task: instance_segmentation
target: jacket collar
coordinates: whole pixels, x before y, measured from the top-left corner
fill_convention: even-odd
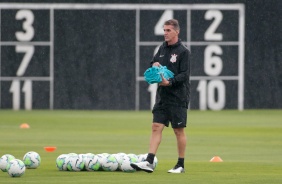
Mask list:
[[[162,44],[166,47],[170,47],[173,48],[179,46],[181,43],[181,39],[177,39],[179,40],[174,44],[172,45],[168,45],[167,42],[165,42]]]

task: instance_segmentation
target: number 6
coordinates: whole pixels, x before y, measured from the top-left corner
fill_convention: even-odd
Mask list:
[[[222,55],[223,53],[222,48],[217,45],[210,45],[206,47],[204,54],[204,69],[205,73],[211,76],[218,76],[222,71],[223,65],[222,60],[219,56],[213,55],[215,54]]]

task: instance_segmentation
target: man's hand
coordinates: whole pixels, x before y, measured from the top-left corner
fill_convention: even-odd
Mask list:
[[[155,62],[151,65],[154,66],[160,67],[162,65],[158,62]]]
[[[161,76],[162,78],[162,82],[159,83],[160,86],[169,86],[170,85],[169,81],[164,78],[162,74]]]

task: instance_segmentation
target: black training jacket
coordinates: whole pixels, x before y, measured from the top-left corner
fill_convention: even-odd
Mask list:
[[[155,62],[159,62],[162,66],[166,66],[168,69],[174,73],[174,78],[170,79],[172,86],[158,86],[156,98],[156,105],[171,105],[184,107],[188,108],[190,97],[190,52],[182,43],[179,38],[178,42],[173,45],[167,45],[167,42],[163,42],[158,51],[151,61],[151,66]]]

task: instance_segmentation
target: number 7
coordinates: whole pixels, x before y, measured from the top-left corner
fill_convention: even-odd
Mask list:
[[[18,76],[22,76],[25,72],[28,65],[34,53],[34,46],[16,46],[16,52],[19,53],[25,53],[25,54],[21,63],[17,71],[16,75]]]

